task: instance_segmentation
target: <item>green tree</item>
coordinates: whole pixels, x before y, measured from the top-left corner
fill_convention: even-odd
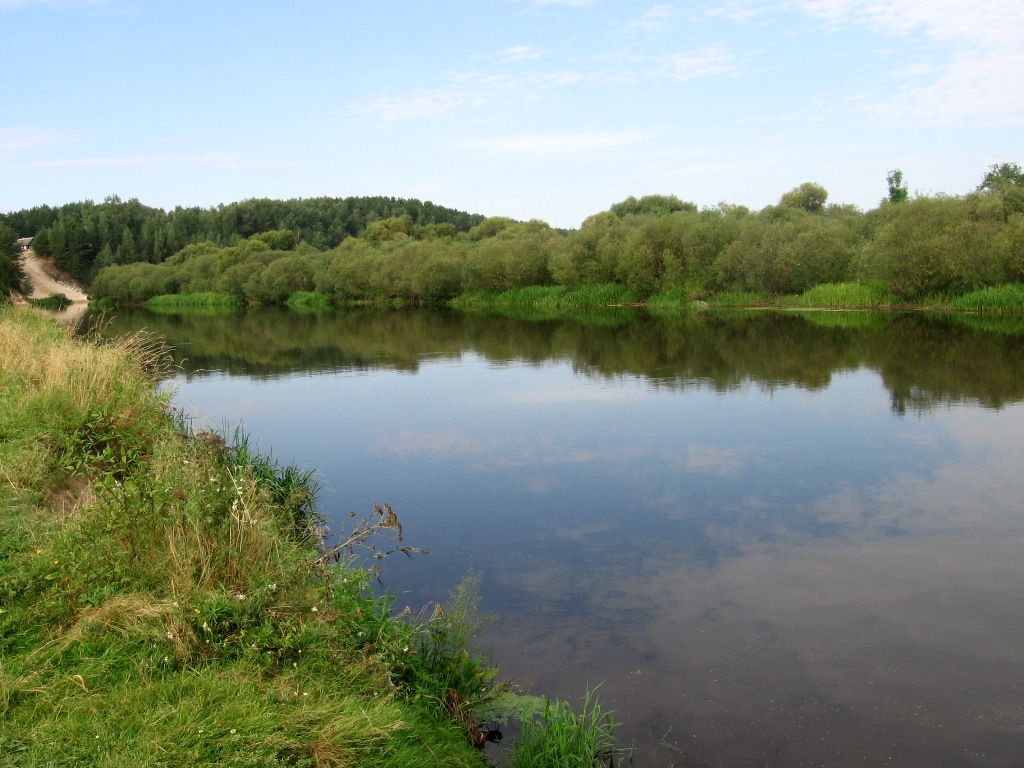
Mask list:
[[[638,199],[632,196],[623,201],[612,205],[610,211],[621,218],[629,215],[648,216],[664,216],[681,211],[697,212],[697,208],[695,204],[683,201],[673,195],[647,195]]]
[[[823,186],[810,182],[806,182],[782,195],[778,205],[804,210],[809,213],[819,213],[823,211],[829,193]]]
[[[887,174],[886,179],[888,187],[888,200],[892,203],[898,203],[905,202],[909,196],[909,192],[906,184],[904,180],[903,172],[899,169],[893,169]]]
[[[0,222],[0,301],[5,300],[12,291],[20,291],[24,277],[20,262],[19,250],[16,242],[17,234],[14,229],[4,223]]]
[[[993,164],[986,173],[976,191],[1001,191],[1009,187],[1024,188],[1024,172],[1018,164],[1009,162],[998,164]]]

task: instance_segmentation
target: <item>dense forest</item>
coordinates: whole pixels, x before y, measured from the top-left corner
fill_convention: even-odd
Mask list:
[[[578,230],[560,231],[543,222],[476,216],[416,201],[377,198],[287,201],[251,200],[211,210],[177,209],[169,213],[112,198],[99,205],[86,203],[7,214],[3,219],[14,231],[36,235],[35,250],[52,254],[59,265],[90,284],[92,297],[131,303],[166,294],[217,294],[250,304],[280,304],[299,294],[311,294],[328,303],[374,300],[438,302],[462,295],[548,286],[573,291],[612,285],[620,302],[669,297],[685,302],[725,293],[747,293],[769,296],[796,294],[824,284],[849,283],[875,287],[897,301],[922,301],[934,296],[1024,282],[1024,171],[1014,162],[991,166],[975,190],[963,195],[910,195],[900,170],[887,175],[888,192],[877,208],[864,212],[854,206],[830,204],[824,187],[807,182],[781,195],[778,203],[757,211],[726,204],[704,209],[673,196],[631,197],[585,220]]]
[[[417,200],[379,197],[321,198],[289,200],[252,199],[208,209],[176,207],[172,212],[146,206],[136,199],[124,201],[114,195],[97,204],[90,201],[66,204],[58,208],[43,206],[0,215],[0,225],[5,224],[22,236],[35,236],[33,247],[39,253],[54,256],[58,265],[86,284],[104,267],[139,262],[160,263],[189,244],[207,242],[228,247],[257,233],[275,230],[290,230],[295,238],[318,250],[331,249],[348,237],[361,236],[369,225],[380,220],[403,215],[427,231],[448,232],[466,231],[485,218]]]

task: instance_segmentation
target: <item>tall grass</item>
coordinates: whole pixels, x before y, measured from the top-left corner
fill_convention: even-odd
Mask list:
[[[231,311],[241,308],[242,302],[234,295],[210,292],[203,293],[169,294],[158,295],[144,302],[143,306],[153,311],[177,311],[185,309],[190,310]]]
[[[1016,283],[977,290],[955,298],[950,302],[953,308],[963,311],[973,311],[989,313],[1024,313],[1024,284]]]
[[[328,294],[309,291],[302,291],[291,294],[287,300],[286,305],[294,311],[305,312],[316,312],[330,310],[335,306],[332,297]]]
[[[521,740],[511,750],[511,768],[573,768],[600,765],[614,765],[621,752],[616,749],[613,732],[615,724],[612,713],[603,711],[593,691],[586,691],[579,713],[571,705],[561,701],[547,701],[540,717],[523,720]],[[617,764],[624,765],[620,758]]]
[[[706,297],[705,302],[708,306],[717,307],[731,307],[742,308],[768,306],[774,303],[773,299],[765,295],[751,292],[725,292]]]
[[[33,310],[0,310],[0,562],[0,752],[3,765],[395,766],[446,765],[481,766],[483,758],[470,744],[466,723],[433,703],[443,694],[417,689],[420,642],[431,632],[423,622],[394,618],[387,603],[369,589],[369,576],[358,560],[329,561],[311,538],[316,490],[307,474],[260,456],[249,446],[212,433],[183,431],[184,420],[170,417],[152,382],[160,369],[161,352],[149,337],[134,337],[111,344],[83,342]],[[444,650],[458,664],[477,658],[452,642]],[[372,523],[352,543],[369,547],[380,526]]]
[[[320,766],[483,766],[481,717],[530,711],[535,700],[494,683],[497,671],[474,644],[479,581],[473,574],[442,608],[395,616],[392,599],[370,588],[385,553],[415,553],[403,540],[402,524],[386,503],[361,520],[354,516],[333,547],[324,538],[312,474],[258,452],[242,432],[194,431],[186,417],[171,412],[153,385],[167,357],[154,339],[141,334],[111,343],[80,339],[34,310],[0,309],[0,636],[0,755],[5,766],[75,765]],[[580,716],[562,704],[550,704],[541,720],[528,725],[524,756],[558,743],[559,754],[611,755],[611,721],[587,695]]]
[[[587,308],[615,307],[637,304],[636,295],[626,287],[618,284],[601,284],[580,287],[571,290],[563,286],[531,286],[502,292],[482,291],[461,295],[451,300],[450,307],[461,310],[499,309],[517,307],[557,310]]]
[[[790,298],[787,303],[794,306],[841,309],[875,308],[899,304],[899,300],[880,284],[842,283],[830,283],[814,286],[798,296]]]

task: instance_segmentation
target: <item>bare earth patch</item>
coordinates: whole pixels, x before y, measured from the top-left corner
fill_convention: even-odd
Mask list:
[[[72,302],[71,306],[59,313],[52,313],[63,322],[74,323],[84,314],[88,307],[88,297],[83,290],[66,275],[61,273],[53,263],[52,258],[41,256],[30,250],[22,256],[22,265],[32,285],[32,292],[28,298],[39,299],[63,294]]]

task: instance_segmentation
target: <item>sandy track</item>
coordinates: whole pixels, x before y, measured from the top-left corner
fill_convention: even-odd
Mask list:
[[[31,282],[33,290],[29,298],[37,299],[52,296],[63,293],[72,303],[82,303],[88,301],[88,297],[80,288],[69,281],[56,279],[51,275],[49,270],[53,269],[51,261],[42,258],[32,251],[27,251],[22,258],[22,264]]]
[[[64,324],[73,326],[80,322],[88,310],[88,296],[69,279],[53,277],[57,272],[50,259],[45,259],[31,250],[22,255],[21,263],[32,285],[33,290],[29,298],[38,299],[59,294],[63,294],[73,303],[61,312],[45,312]]]

